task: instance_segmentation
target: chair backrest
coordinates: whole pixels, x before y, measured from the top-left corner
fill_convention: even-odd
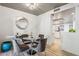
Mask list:
[[[24,42],[24,39],[23,38],[28,38],[30,36],[27,34],[23,34],[18,38],[22,38],[20,39]]]
[[[22,34],[20,37],[22,38],[30,36],[27,34]]]
[[[47,37],[46,39],[41,39],[40,42],[40,52],[46,51],[45,50],[47,41]]]
[[[23,44],[19,44],[16,39],[15,41],[18,46],[20,50],[20,52],[22,52],[30,48],[28,47],[30,46]]]
[[[43,34],[39,34],[40,39],[44,39],[44,35]]]

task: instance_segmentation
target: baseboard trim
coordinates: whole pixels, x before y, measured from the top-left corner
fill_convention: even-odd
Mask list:
[[[67,54],[67,56],[79,56],[68,51],[62,50],[63,52]]]

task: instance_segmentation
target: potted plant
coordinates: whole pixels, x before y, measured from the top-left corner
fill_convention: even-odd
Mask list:
[[[68,32],[76,32],[76,30],[72,28],[68,30],[70,31]]]

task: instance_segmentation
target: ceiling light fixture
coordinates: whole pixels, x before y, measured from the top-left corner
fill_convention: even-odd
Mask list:
[[[38,4],[36,3],[27,3],[26,5],[28,8],[32,10],[37,8],[38,6]]]

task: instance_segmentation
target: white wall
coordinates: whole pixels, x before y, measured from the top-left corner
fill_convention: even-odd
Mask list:
[[[45,35],[48,39],[48,44],[50,44],[54,41],[53,40],[52,27],[52,23],[51,16],[49,16],[55,12],[53,11],[55,10],[50,10],[52,11],[49,11],[43,14],[38,16],[39,24],[40,25],[39,28],[38,32],[44,34],[45,34]],[[73,4],[68,4],[60,7],[57,7],[61,9],[60,10],[54,13],[56,13],[61,12],[62,11],[73,7],[75,5]]]
[[[57,13],[65,10],[71,8],[76,7],[75,21],[76,23],[76,31],[77,29],[76,33],[74,33],[62,32],[62,36],[61,34],[62,38],[62,46],[61,46],[63,50],[68,51],[74,54],[79,55],[79,45],[78,47],[79,43],[79,37],[78,39],[79,35],[79,29],[78,31],[79,27],[79,7],[76,6],[79,4],[68,4],[60,7],[61,9],[62,10],[55,12]],[[53,12],[53,10],[49,11],[43,14],[38,16],[39,24],[40,25],[38,31],[40,33],[45,34],[48,39],[48,44],[51,44],[53,41],[53,37],[51,27],[51,21],[50,14],[54,13]]]
[[[15,32],[24,32],[30,34],[28,33],[32,32],[36,33],[36,20],[37,20],[35,15],[34,15],[20,11],[12,9],[6,7],[0,6],[0,40],[3,39],[1,40],[5,39],[5,37],[9,35],[13,35],[17,33]],[[16,29],[15,22],[18,17],[26,17],[27,18],[29,23],[28,28],[24,31],[22,31],[17,28]]]
[[[76,21],[75,25],[76,29],[76,33],[72,33],[66,32],[62,33],[62,46],[63,50],[65,50],[77,55],[79,55],[79,6],[74,7],[76,8],[75,11],[76,12],[75,17],[75,23]]]
[[[51,38],[51,32],[52,34],[51,29],[51,21],[50,16],[51,12],[50,11],[46,13],[38,16],[39,23],[39,27],[38,31],[40,34],[44,34],[46,38],[47,36],[48,40],[48,43],[52,42],[49,40],[51,40],[50,36]]]

